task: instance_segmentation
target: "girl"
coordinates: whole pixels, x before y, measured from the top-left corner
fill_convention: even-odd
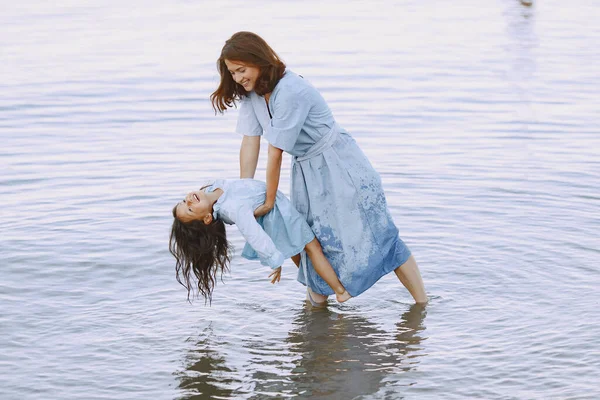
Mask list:
[[[423,304],[427,299],[419,269],[409,249],[399,237],[397,229],[388,210],[380,178],[351,136],[337,124],[325,100],[307,80],[289,70],[267,43],[255,33],[239,32],[226,41],[217,63],[221,79],[219,86],[210,97],[215,110],[222,113],[237,102],[241,103],[236,131],[244,135],[240,152],[240,174],[242,178],[254,178],[260,147],[260,138],[264,131],[269,144],[267,164],[267,189],[264,204],[254,211],[256,216],[264,215],[274,207],[279,181],[283,150],[292,155],[291,190],[291,202],[311,227],[340,280],[351,295],[356,296],[366,290],[387,273],[394,271],[416,301]],[[301,282],[311,282],[311,286],[325,295],[334,293],[309,267],[307,276],[298,275]]]
[[[173,208],[174,219],[170,237],[169,250],[177,260],[176,267],[177,280],[188,290],[188,300],[192,286],[190,278],[192,270],[197,280],[198,292],[210,301],[218,272],[222,273],[227,270],[230,259],[230,246],[226,238],[225,224],[236,224],[247,242],[241,256],[249,259],[259,259],[263,265],[270,266],[274,271],[269,275],[272,283],[279,282],[281,274],[281,266],[285,258],[291,257],[296,264],[300,265],[301,253],[305,251],[304,259],[308,256],[320,277],[334,290],[338,301],[342,303],[351,297],[340,282],[324,254],[319,243],[306,222],[281,192],[277,193],[273,208],[266,214],[257,220],[253,214],[254,210],[265,201],[266,183],[250,179],[239,179],[237,180],[216,180],[213,184],[188,194],[185,199]],[[309,301],[315,305],[314,297],[318,297],[321,302],[325,299],[318,293],[311,293],[311,288],[307,285]]]

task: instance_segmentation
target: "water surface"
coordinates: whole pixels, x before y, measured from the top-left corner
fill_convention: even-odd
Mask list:
[[[99,1],[91,5],[71,0],[52,5],[31,0],[2,6],[0,54],[0,257],[4,269],[0,281],[0,396],[4,399],[267,399],[271,398],[358,399],[460,399],[599,398],[600,391],[595,378],[600,375],[600,315],[598,300],[600,245],[600,126],[598,122],[600,11],[594,1],[539,1],[528,7],[517,1],[388,1],[303,2]],[[217,85],[215,62],[224,41],[237,30],[253,30],[269,41],[291,68],[321,89],[339,123],[355,137],[382,177],[392,215],[420,265],[431,301],[426,308],[416,306],[392,273],[355,300],[320,311],[305,305],[303,287],[295,281],[295,267],[287,261],[280,285],[269,285],[267,268],[236,257],[209,307],[201,301],[187,303],[184,289],[174,281],[174,261],[167,250],[171,207],[187,192],[215,178],[237,177],[239,138],[235,133],[236,110],[215,117],[207,97]],[[289,161],[286,157],[280,188],[289,190]],[[238,251],[244,244],[234,226],[229,234]],[[256,177],[265,179],[265,146]]]

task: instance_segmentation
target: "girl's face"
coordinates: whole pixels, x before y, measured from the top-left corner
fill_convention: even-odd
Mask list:
[[[251,66],[238,61],[232,61],[225,58],[225,63],[228,69],[231,74],[234,81],[239,84],[248,92],[253,90],[260,75],[260,69],[257,67]]]
[[[176,212],[177,218],[182,222],[186,223],[195,220],[202,220],[208,225],[212,220],[212,216],[213,208],[211,203],[208,199],[206,193],[199,189],[198,191],[194,191],[187,194],[184,200],[177,205]]]

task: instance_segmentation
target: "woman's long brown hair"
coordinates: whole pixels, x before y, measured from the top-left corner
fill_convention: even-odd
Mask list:
[[[286,66],[272,48],[261,37],[254,33],[241,31],[236,33],[225,43],[217,63],[217,68],[220,74],[220,83],[218,88],[211,94],[210,98],[215,112],[223,113],[228,108],[233,106],[235,101],[247,96],[248,92],[240,85],[235,82],[227,68],[225,60],[241,63],[260,68],[260,74],[253,91],[262,96],[273,91],[276,85],[283,76]]]
[[[176,215],[177,205],[173,209],[174,219],[170,235],[169,250],[176,259],[176,280],[188,290],[188,302],[190,298],[190,292],[194,298],[196,290],[192,291],[194,287],[191,275],[192,271],[197,282],[197,294],[202,296],[210,302],[212,298],[212,292],[217,280],[217,274],[228,271],[231,257],[231,246],[227,240],[225,226],[222,220],[216,219],[207,225],[202,221],[197,220],[186,223],[181,222]]]

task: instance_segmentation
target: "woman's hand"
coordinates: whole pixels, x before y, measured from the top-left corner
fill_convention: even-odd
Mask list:
[[[270,203],[265,203],[260,206],[254,210],[254,216],[257,218],[265,215],[269,212],[274,208],[274,204]]]
[[[274,284],[280,281],[282,267],[280,266],[272,272],[269,276],[270,279],[272,276],[271,283]]]

